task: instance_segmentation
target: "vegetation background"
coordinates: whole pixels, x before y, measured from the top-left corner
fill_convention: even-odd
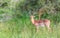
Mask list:
[[[0,38],[60,38],[60,0],[0,0]],[[40,31],[37,33],[35,28],[33,24],[31,23],[30,18],[30,14],[31,16],[33,12],[34,16],[36,16],[35,19],[46,19],[46,18],[50,20],[51,20],[51,28],[54,30],[52,32],[48,32],[46,28],[44,28],[40,27]],[[41,10],[43,11],[40,11]]]

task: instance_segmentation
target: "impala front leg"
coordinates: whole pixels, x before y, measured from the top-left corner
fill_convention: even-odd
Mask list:
[[[36,30],[38,33],[39,29],[39,26],[36,26]]]
[[[49,25],[47,27],[48,31],[51,31],[51,29]]]

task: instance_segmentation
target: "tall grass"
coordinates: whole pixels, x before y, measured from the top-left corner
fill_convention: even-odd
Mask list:
[[[51,28],[54,30],[49,32],[50,31],[46,31],[48,30],[44,27],[43,29],[41,26],[39,32],[36,32],[36,30],[34,26],[31,22],[29,18],[23,19],[25,18],[22,18],[18,19],[13,19],[8,21],[4,23],[0,23],[0,38],[60,38],[60,32],[59,34],[60,30],[60,27],[59,29],[60,25],[54,25],[52,22],[51,24]],[[56,26],[57,26],[57,27],[56,28]]]

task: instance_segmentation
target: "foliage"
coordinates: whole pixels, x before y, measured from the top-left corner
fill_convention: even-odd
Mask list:
[[[59,34],[60,30],[60,0],[0,0],[0,38],[60,38],[60,32]],[[50,25],[52,29],[51,33],[50,31],[48,32],[46,28],[44,28],[40,27],[40,29],[38,33],[37,33],[35,28],[31,22],[30,19],[30,15],[34,14],[36,17],[34,18],[38,20],[39,19],[39,15],[38,17],[39,14],[38,14],[39,12],[40,10],[44,11],[39,13],[41,14],[42,13],[44,14],[41,15],[41,19],[47,19],[51,20],[51,25]]]

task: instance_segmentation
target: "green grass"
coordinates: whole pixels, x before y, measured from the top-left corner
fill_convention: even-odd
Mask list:
[[[0,38],[60,38],[60,25],[53,25],[55,24],[51,23],[51,28],[54,30],[50,32],[46,30],[48,29],[45,28],[40,28],[39,32],[36,32],[36,30],[34,26],[30,21],[31,20],[27,18],[27,19],[22,18],[24,19],[20,18],[21,19],[13,19],[3,23],[0,23]]]

